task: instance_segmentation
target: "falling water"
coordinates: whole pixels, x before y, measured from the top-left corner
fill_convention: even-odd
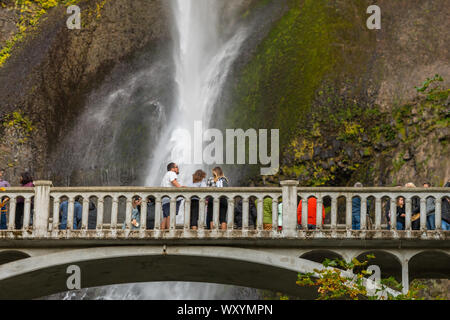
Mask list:
[[[174,54],[176,89],[176,105],[168,123],[166,123],[154,153],[154,157],[150,161],[146,185],[157,186],[160,182],[168,162],[175,162],[181,165],[181,182],[187,182],[186,178],[197,168],[192,163],[191,141],[186,140],[194,136],[194,121],[202,121],[204,127],[207,127],[214,113],[214,107],[218,99],[232,64],[238,55],[240,47],[246,38],[247,32],[246,28],[235,23],[227,23],[222,19],[225,6],[230,4],[238,6],[241,1],[181,0],[169,0],[173,16],[174,26],[173,36],[174,40]],[[191,133],[190,137],[185,135],[186,130]]]
[[[186,164],[184,156],[192,153],[187,147],[191,144],[184,135],[186,129],[193,137],[194,121],[202,121],[204,127],[207,127],[214,114],[214,108],[219,98],[233,62],[237,57],[242,44],[247,36],[247,29],[231,19],[224,18],[226,10],[231,17],[230,7],[238,7],[242,0],[213,1],[209,0],[170,0],[170,7],[173,19],[173,62],[175,67],[174,78],[176,84],[173,110],[167,121],[163,115],[159,101],[145,100],[147,104],[157,109],[157,116],[162,123],[158,123],[159,135],[156,147],[151,145],[147,176],[145,185],[150,186],[159,185],[168,161],[173,161],[182,165],[183,173],[181,180],[186,182],[186,177],[196,169],[194,165]],[[87,289],[55,295],[47,299],[206,299],[257,299],[259,293],[254,289],[220,285],[183,282],[153,283],[118,285]],[[141,80],[155,73],[147,70],[139,75],[134,75],[117,89],[110,91],[94,111],[88,111],[82,123],[100,123],[104,126],[109,123],[116,104],[121,106],[119,110],[134,105],[134,96],[144,84]],[[114,132],[108,144],[106,156],[114,157],[113,151],[117,142],[116,133]],[[87,132],[86,125],[75,128],[74,136],[82,136]],[[83,146],[82,150],[91,150],[99,148],[91,143]],[[94,159],[87,159],[86,163],[103,163]],[[96,152],[86,152],[85,157],[96,156]],[[77,159],[77,163],[81,162],[85,159]]]

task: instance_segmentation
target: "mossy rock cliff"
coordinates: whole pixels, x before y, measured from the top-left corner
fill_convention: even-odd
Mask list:
[[[448,65],[449,51],[445,48],[442,37],[448,36],[449,23],[442,13],[446,7],[445,1],[377,1],[382,11],[382,30],[369,30],[366,26],[366,9],[373,1],[290,0],[288,4],[289,8],[260,43],[247,63],[237,72],[231,89],[232,105],[227,111],[226,128],[251,128],[280,129],[281,169],[276,177],[258,178],[258,167],[244,169],[247,184],[277,183],[284,178],[299,179],[301,185],[315,186],[328,185],[350,185],[359,180],[366,184],[389,185],[411,181],[418,183],[429,179],[437,186],[450,177],[448,142],[448,82],[450,75]],[[445,80],[440,85],[441,96],[433,101],[429,101],[414,89],[427,77],[440,73]]]

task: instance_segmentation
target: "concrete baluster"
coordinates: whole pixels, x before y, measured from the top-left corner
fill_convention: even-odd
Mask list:
[[[191,211],[191,198],[189,197],[187,197],[185,201],[184,215],[184,230],[186,231],[190,229]]]
[[[321,230],[323,226],[323,202],[322,198],[323,199],[321,194],[318,194],[317,197],[316,216],[316,228],[317,230]]]
[[[175,230],[176,226],[176,211],[177,199],[175,196],[172,196],[171,200],[170,198],[170,230]]]
[[[376,196],[375,201],[375,230],[381,230],[381,200],[382,200],[380,196]]]
[[[112,198],[111,217],[111,229],[117,229],[118,217],[118,205],[119,199],[117,196],[113,196]]]
[[[405,200],[405,210],[406,214],[405,223],[405,230],[411,230],[411,218],[412,214],[411,205],[411,198],[409,195]]]
[[[69,196],[68,202],[67,219],[67,230],[73,230],[74,216],[74,198]]]
[[[263,203],[264,199],[263,197],[259,197],[257,200],[257,218],[256,227],[257,231],[262,231],[263,229]]]
[[[203,197],[201,197],[199,203],[199,215],[198,226],[198,230],[202,230],[202,232],[205,228],[206,209],[206,199]]]
[[[50,195],[50,191],[52,183],[51,181],[34,181],[35,189],[34,204],[35,208],[34,227],[35,234],[39,237],[43,237],[47,235],[48,229],[49,217]]]
[[[273,198],[272,203],[272,231],[275,232],[278,230],[278,200],[277,198]]]
[[[89,199],[88,195],[84,195],[86,196],[83,196],[82,215],[82,225],[81,229],[83,230],[87,230],[88,228],[89,209]]]
[[[390,217],[391,229],[393,230],[397,230],[397,201],[395,197],[396,196],[391,196],[390,201]]]
[[[9,205],[9,217],[8,226],[8,230],[14,230],[15,228],[15,218],[16,202],[16,198],[17,197],[13,196],[10,198]]]
[[[351,194],[347,194],[346,197],[346,228],[347,230],[351,230],[352,228],[352,196]]]
[[[439,197],[437,197],[435,201],[435,222],[436,230],[442,230],[442,209],[441,211],[442,205],[442,199]]]
[[[158,195],[156,196],[155,197],[155,217],[154,230],[159,230],[161,229],[162,215],[162,201],[160,196]]]
[[[286,235],[290,236],[294,236],[296,234],[297,224],[297,191],[298,181],[290,180],[286,181],[282,181],[281,184],[282,188],[283,206],[283,215],[282,213],[283,221],[283,231]],[[307,202],[303,206],[307,207]]]
[[[52,229],[55,230],[59,230],[59,226],[60,220],[59,222],[60,206],[60,199],[56,197],[55,196],[53,203],[53,210]]]
[[[335,196],[333,195],[331,199],[331,228],[333,231],[337,230],[337,196]]]
[[[99,230],[103,230],[103,226],[104,208],[104,196],[102,195],[101,194],[98,198],[97,218],[97,222],[96,229]]]
[[[30,225],[31,207],[31,198],[27,196],[28,197],[25,197],[24,213],[23,224],[23,230],[27,230],[30,228],[29,223]],[[47,206],[48,208],[48,205]]]
[[[131,197],[127,197],[126,200],[126,211],[125,224],[125,228],[128,230],[132,229],[131,228],[131,224],[132,208],[132,204],[133,198]]]
[[[410,260],[406,259],[402,262],[402,292],[403,294],[407,294],[409,290],[409,261]]]
[[[248,196],[244,195],[243,197],[242,204],[242,229],[243,231],[247,231],[249,228],[249,200]]]
[[[142,200],[140,215],[140,221],[138,221],[140,230],[144,232],[147,228],[147,219],[148,197],[144,196],[143,195]]]
[[[218,230],[220,226],[219,219],[219,215],[220,201],[218,196],[215,196],[213,202],[213,230]]]
[[[309,196],[305,195],[303,196],[302,197],[302,205],[301,209],[302,213],[301,218],[302,229],[306,231],[308,230],[308,208]]]
[[[426,229],[426,221],[427,217],[426,208],[426,197],[424,196],[423,195],[420,199],[420,230],[425,231]]]
[[[361,196],[361,203],[360,222],[360,229],[363,230],[367,230],[367,209],[368,211],[367,204],[367,196]]]
[[[227,229],[229,230],[233,230],[234,226],[234,209],[235,205],[234,202],[234,198],[230,197],[226,200],[228,201],[227,220]]]

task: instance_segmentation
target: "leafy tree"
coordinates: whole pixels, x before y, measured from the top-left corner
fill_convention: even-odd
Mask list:
[[[418,296],[420,292],[424,287],[420,282],[413,282],[407,294],[394,294],[391,289],[401,292],[402,286],[392,277],[385,279],[381,279],[379,288],[375,288],[374,292],[369,292],[364,283],[364,279],[372,273],[364,269],[368,264],[370,259],[374,259],[374,255],[367,255],[367,260],[362,262],[354,258],[350,263],[340,259],[331,260],[327,259],[323,262],[324,269],[319,270],[315,268],[313,273],[299,274],[296,284],[302,286],[312,286],[316,287],[319,295],[317,300],[343,299],[358,300],[362,299],[377,300],[424,300]],[[354,273],[354,269],[361,270]]]

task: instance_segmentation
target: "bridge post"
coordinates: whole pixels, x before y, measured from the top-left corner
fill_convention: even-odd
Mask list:
[[[283,204],[282,217],[283,232],[288,236],[294,236],[297,228],[297,191],[298,181],[292,180],[287,180],[280,183],[282,187],[282,200]]]
[[[45,237],[47,234],[49,222],[49,215],[50,193],[50,189],[52,185],[52,181],[34,181],[35,188],[34,205],[35,211],[34,230],[34,234],[38,237]]]
[[[402,292],[403,294],[407,294],[409,290],[409,269],[408,262],[409,264],[409,259],[404,259],[406,260],[402,261]]]

